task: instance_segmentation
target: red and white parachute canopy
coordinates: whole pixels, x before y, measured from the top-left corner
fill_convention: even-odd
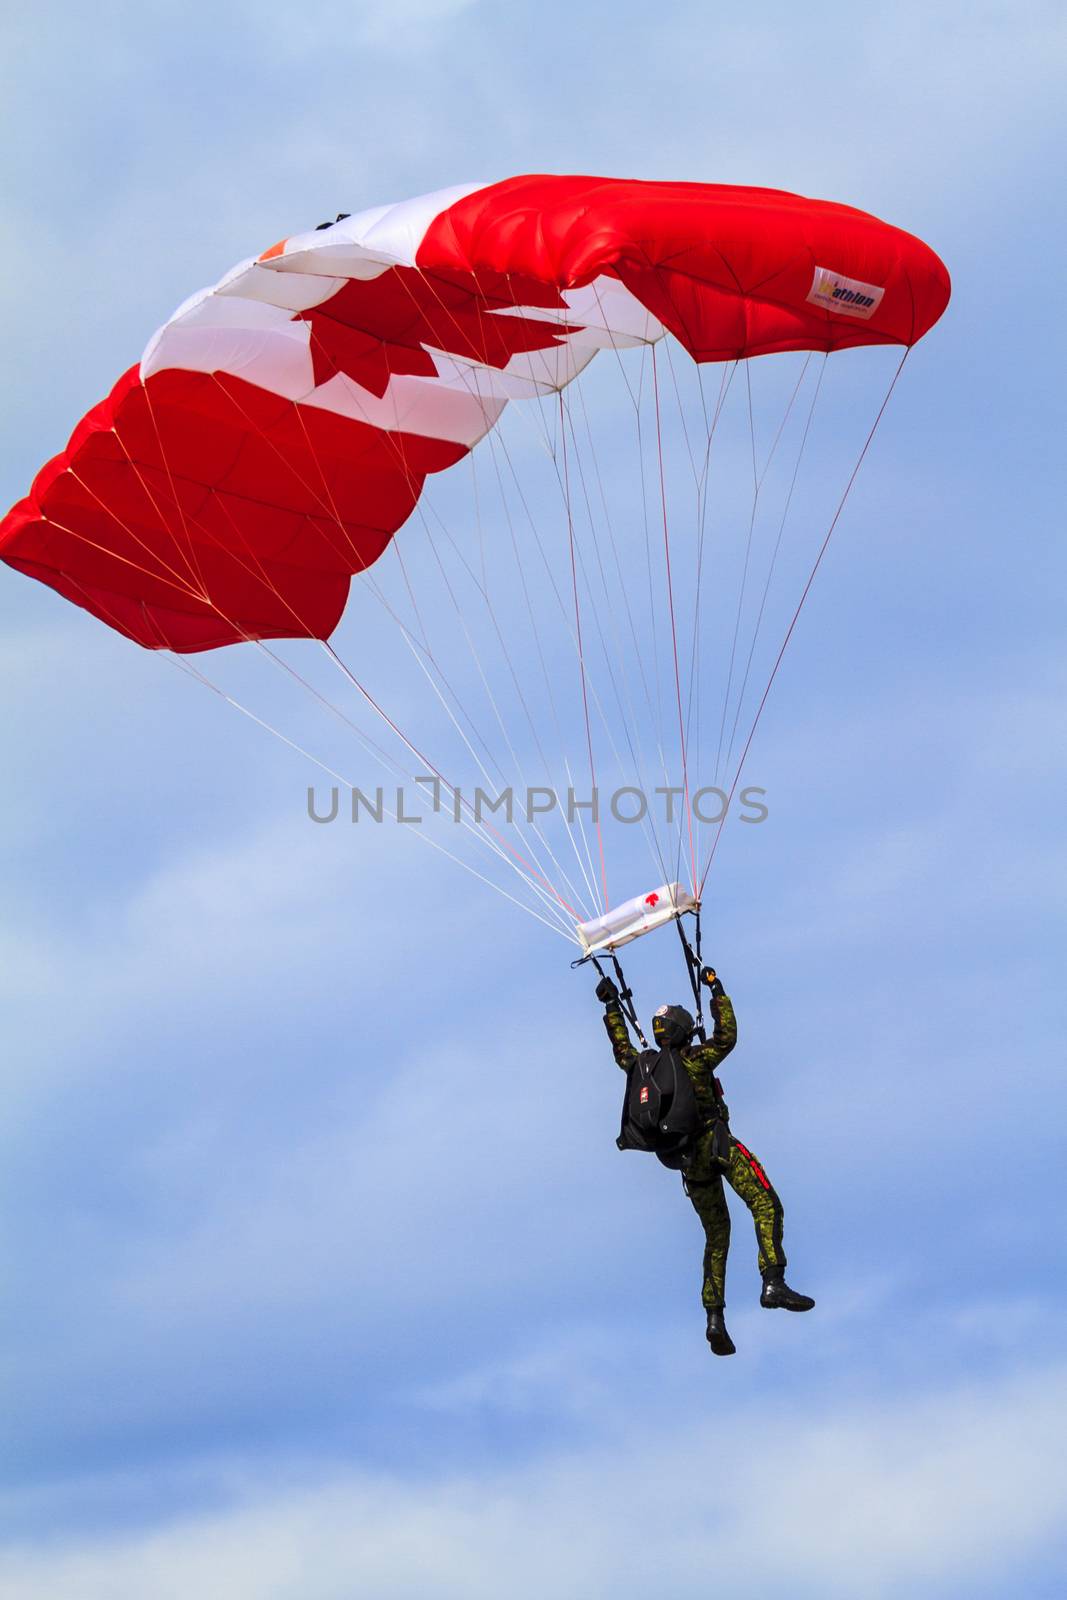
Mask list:
[[[483,187],[460,188],[365,212],[275,245],[186,302],[151,340],[139,366],[125,373],[0,525],[2,557],[147,647],[196,652],[251,638],[329,637],[343,612],[351,576],[374,563],[411,512],[428,474],[452,466],[494,425],[509,400],[564,387],[601,349],[657,341],[668,329],[697,362],[720,362],[775,352],[917,342],[942,313],[950,295],[947,271],[934,253],[916,238],[855,209],[767,189],[530,175]]]
[[[562,394],[598,351],[654,347],[668,332],[697,363],[732,363],[783,352],[831,352],[858,346],[913,346],[941,316],[950,295],[947,269],[922,241],[859,210],[773,190],[702,184],[536,175],[448,190],[352,216],[276,243],[185,302],[150,340],[139,365],[124,373],[0,524],[0,556],[143,646],[186,654],[246,641],[331,637],[345,609],[352,577],[376,564],[419,501],[427,476],[450,468],[496,425],[510,400]],[[608,910],[603,855],[587,896],[564,889],[540,845],[526,855],[477,822],[493,850],[520,861],[536,894],[566,926]],[[686,737],[692,730],[693,684],[683,685],[676,639],[674,653],[681,768],[689,807]],[[573,517],[568,506],[576,629],[590,768],[593,761]],[[657,882],[678,877],[661,851]],[[405,738],[406,749],[436,772],[417,744]],[[694,895],[700,890],[689,814]]]

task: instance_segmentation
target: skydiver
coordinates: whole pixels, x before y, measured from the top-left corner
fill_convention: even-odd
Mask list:
[[[701,1125],[682,1169],[682,1182],[705,1231],[702,1301],[707,1313],[707,1338],[713,1354],[722,1357],[736,1352],[724,1322],[726,1264],[730,1238],[730,1217],[723,1188],[723,1178],[750,1209],[755,1228],[762,1285],[760,1306],[804,1312],[814,1308],[814,1299],[793,1290],[785,1281],[786,1258],[782,1243],[783,1207],[760,1162],[729,1130],[729,1112],[715,1069],[736,1045],[737,1027],[733,1006],[713,968],[702,968],[699,980],[709,989],[714,1031],[707,1043],[694,1043],[695,1021],[691,1014],[681,1006],[662,1005],[653,1017],[653,1037],[660,1050],[677,1050],[695,1092]],[[628,1073],[639,1057],[630,1037],[616,984],[606,976],[597,985],[596,996],[605,1006],[604,1021],[617,1065]]]

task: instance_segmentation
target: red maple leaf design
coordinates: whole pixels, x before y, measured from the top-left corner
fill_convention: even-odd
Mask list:
[[[316,384],[322,384],[340,370],[380,398],[393,374],[435,375],[437,370],[424,345],[502,370],[515,354],[559,345],[580,326],[514,315],[494,316],[493,312],[516,307],[516,295],[531,286],[483,283],[472,275],[460,282],[398,266],[369,281],[351,280],[326,301],[294,316],[311,326],[311,348]],[[565,306],[557,291],[537,285],[537,300]]]

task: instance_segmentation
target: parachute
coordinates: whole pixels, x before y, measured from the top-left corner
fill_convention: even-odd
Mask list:
[[[802,464],[830,353],[908,351],[939,319],[950,297],[947,269],[921,240],[854,208],[763,188],[533,175],[456,188],[340,218],[272,245],[181,305],[0,524],[2,558],[146,649],[161,652],[361,796],[339,753],[323,758],[236,692],[218,685],[195,658],[230,647],[259,653],[328,720],[391,774],[432,792],[435,828],[410,828],[572,942],[583,959],[698,908],[708,868],[781,656],[904,357],[867,428],[848,382],[830,432],[846,439],[851,465],[834,484],[818,469],[795,555],[786,534],[797,519]],[[615,909],[607,875],[613,835],[630,888],[634,834],[649,843],[658,890]],[[776,419],[760,433],[755,420],[762,374],[788,364],[765,388]],[[698,749],[718,734],[713,785],[698,786]],[[602,354],[614,393],[606,398],[585,372]],[[342,674],[345,702],[337,704],[315,673]],[[506,434],[513,414],[536,435],[536,449]],[[402,670],[383,645],[382,611],[405,663]],[[737,434],[721,469],[713,447],[732,424]],[[704,371],[721,373],[717,395],[705,392]],[[726,800],[709,818],[701,792]],[[653,788],[670,815],[650,814]]]

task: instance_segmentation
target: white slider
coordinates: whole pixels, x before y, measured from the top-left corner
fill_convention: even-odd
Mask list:
[[[577,925],[577,932],[586,954],[614,950],[661,926],[681,913],[698,909],[699,901],[679,883],[671,883],[622,903],[599,917]]]

